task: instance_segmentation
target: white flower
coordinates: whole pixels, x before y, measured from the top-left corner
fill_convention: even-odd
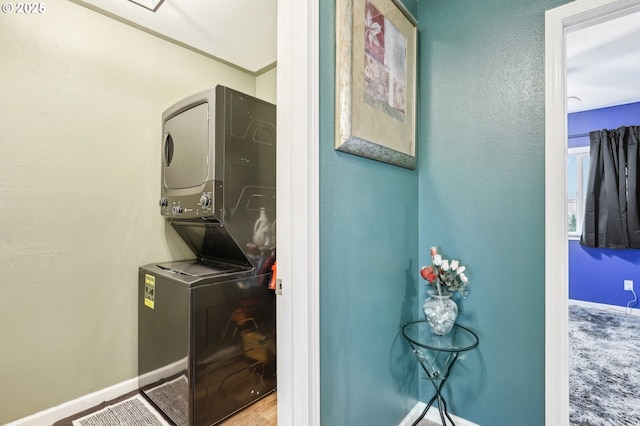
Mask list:
[[[469,283],[468,277],[464,274],[466,267],[461,265],[459,260],[444,259],[442,255],[438,254],[437,247],[433,246],[430,250],[432,261],[432,266],[422,267],[420,271],[421,276],[427,281],[427,285],[432,289],[441,288],[446,292],[454,293],[458,292],[465,298],[468,292],[466,288]]]
[[[442,261],[441,267],[442,271],[446,272],[447,271],[449,270],[449,261],[445,259],[445,260]]]

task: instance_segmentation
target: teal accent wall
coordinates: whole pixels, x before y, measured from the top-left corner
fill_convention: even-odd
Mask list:
[[[419,2],[420,54],[419,184],[420,262],[429,263],[428,246],[439,246],[445,257],[460,259],[467,268],[472,284],[469,297],[460,303],[460,322],[476,330],[480,337],[480,346],[459,363],[446,385],[451,411],[461,417],[482,425],[544,425],[544,228],[544,93],[544,12],[567,2],[563,0],[435,0]],[[420,381],[420,399],[428,399],[434,390],[428,382]]]
[[[387,426],[399,424],[416,402],[418,395],[418,376],[414,359],[400,333],[402,324],[417,317],[419,310],[417,271],[418,263],[418,172],[335,151],[334,142],[335,0],[320,3],[320,305],[321,424],[333,426]],[[416,14],[416,4],[413,0],[406,5]]]
[[[335,1],[321,1],[320,89],[321,93],[320,204],[321,421],[323,425],[397,425],[418,400],[428,400],[434,391],[430,383],[422,379],[398,331],[404,322],[420,317],[425,288],[418,274],[419,265],[429,263],[429,246],[438,246],[445,257],[459,259],[467,268],[472,285],[469,297],[460,301],[460,322],[476,330],[481,339],[479,348],[460,361],[445,387],[451,413],[481,425],[544,425],[544,12],[568,2],[564,0],[436,0],[407,3],[419,22],[419,55],[417,171],[410,171],[334,151]]]

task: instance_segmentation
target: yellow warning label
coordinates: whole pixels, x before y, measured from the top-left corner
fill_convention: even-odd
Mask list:
[[[145,274],[144,305],[154,310],[155,300],[155,277],[149,274]]]

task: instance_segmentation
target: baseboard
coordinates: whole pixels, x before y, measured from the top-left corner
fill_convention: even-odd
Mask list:
[[[100,404],[106,401],[112,400],[142,387],[186,370],[187,366],[187,359],[186,357],[162,368],[128,380],[123,382],[51,408],[7,424],[6,426],[35,426],[50,425],[55,422]]]
[[[605,311],[609,311],[617,313],[633,315],[634,316],[640,316],[640,309],[636,308],[629,308],[622,306],[606,304],[585,301],[572,299],[569,300],[568,304],[571,305],[597,309]]]
[[[416,419],[420,416],[427,404],[423,402],[417,402],[413,408],[402,421],[398,426],[411,426]],[[431,406],[424,418],[441,425],[441,421],[439,411],[437,407]],[[454,421],[457,426],[481,426],[477,424],[461,418],[449,413],[451,417]]]
[[[62,404],[7,424],[4,426],[37,426],[50,425],[57,421],[93,407],[105,401],[111,400],[138,389],[138,378],[136,377],[126,381],[92,393]]]
[[[155,384],[162,380],[175,377],[187,371],[188,367],[188,357],[183,358],[170,364],[144,374],[138,377],[138,387],[143,390],[147,385]]]
[[[138,389],[139,381],[138,376],[131,379],[62,404],[12,422],[6,424],[5,426],[37,426],[50,425],[57,421],[91,408],[104,402],[111,400]],[[425,402],[418,402],[401,422],[398,426],[411,426],[414,421],[418,418],[426,406]],[[432,406],[424,418],[440,424],[440,418],[438,409]],[[480,425],[450,414],[456,425],[461,426],[481,426]]]

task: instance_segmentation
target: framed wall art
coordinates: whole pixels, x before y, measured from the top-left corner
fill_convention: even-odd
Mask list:
[[[335,149],[411,169],[415,168],[416,107],[417,23],[399,0],[336,0],[336,132]]]

